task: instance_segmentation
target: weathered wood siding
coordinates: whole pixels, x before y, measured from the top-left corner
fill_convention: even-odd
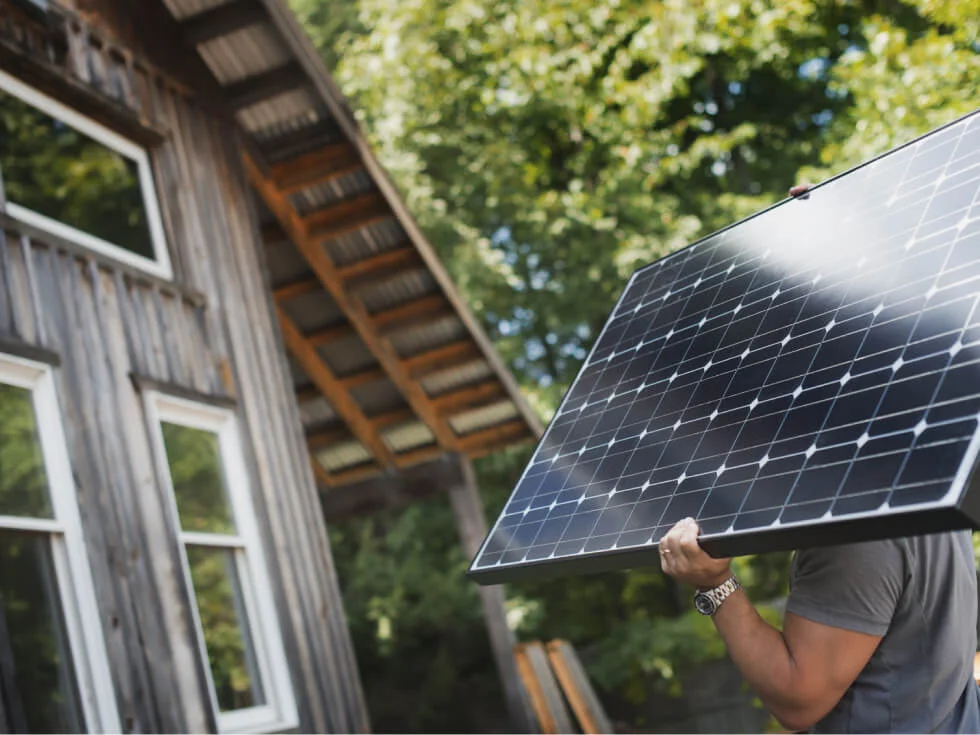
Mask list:
[[[236,402],[273,589],[301,718],[300,731],[365,731],[368,724],[333,563],[266,280],[256,225],[233,131],[227,121],[173,86],[143,75],[138,97],[167,135],[151,154],[175,278],[172,284],[157,281],[66,244],[7,223],[0,249],[0,341],[44,347],[61,357],[55,373],[123,728],[134,731],[202,731],[216,727],[206,702],[203,662],[199,661],[172,520],[153,468],[148,428],[136,376],[202,394],[232,396]],[[180,40],[158,24],[153,42],[179,48]],[[112,64],[132,64],[131,60],[107,58],[102,74],[112,74]]]

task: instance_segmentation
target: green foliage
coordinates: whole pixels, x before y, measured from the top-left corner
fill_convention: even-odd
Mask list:
[[[575,0],[293,0],[418,219],[542,417],[553,412],[632,269],[780,199],[792,182],[824,178],[971,110],[978,85],[978,0],[787,0],[777,3],[754,0],[613,0],[600,4]],[[444,504],[434,501],[404,514],[353,523],[333,532],[334,545],[360,662],[377,727],[436,729],[474,722],[450,694],[417,674],[422,669],[470,686],[493,675],[472,587],[459,576],[464,566]],[[510,586],[508,592],[521,636],[572,639],[602,691],[642,698],[653,680],[675,692],[682,673],[722,652],[707,622],[690,614],[688,596],[653,566],[625,573]],[[787,556],[771,555],[739,560],[739,573],[754,599],[774,599],[785,593]],[[482,461],[478,469],[491,518],[509,492],[528,453],[516,451]]]

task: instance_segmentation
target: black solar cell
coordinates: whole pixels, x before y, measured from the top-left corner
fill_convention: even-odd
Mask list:
[[[745,553],[968,526],[980,519],[980,501],[967,488],[980,448],[980,309],[980,111],[811,190],[807,199],[789,200],[639,270],[630,281],[469,572],[482,583],[503,581],[540,571],[583,571],[624,566],[654,559],[657,541],[676,521],[691,515],[701,523],[703,547],[715,554]]]

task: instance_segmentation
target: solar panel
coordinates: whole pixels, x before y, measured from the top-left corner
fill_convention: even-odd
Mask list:
[[[702,546],[713,555],[733,555],[968,527],[980,520],[980,490],[971,486],[980,443],[980,110],[926,136],[642,268],[633,275],[469,571],[478,582],[493,583],[544,573],[594,571],[655,562],[658,540],[682,517],[696,517],[702,529]]]

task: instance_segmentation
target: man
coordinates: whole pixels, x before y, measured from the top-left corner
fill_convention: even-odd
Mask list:
[[[698,545],[698,524],[690,518],[678,522],[658,545],[663,572],[696,588],[695,603],[700,612],[711,615],[734,663],[771,713],[788,729],[824,732],[911,732],[980,733],[980,689],[973,677],[973,660],[977,642],[977,579],[969,531],[800,550],[794,556],[782,633],[762,620],[731,574],[730,560],[710,558]],[[790,196],[804,197],[810,188],[805,184],[790,188]]]
[[[771,713],[788,729],[824,732],[980,732],[980,690],[973,678],[973,659],[976,646],[977,587],[970,531],[797,550],[791,573],[791,588],[781,633],[763,620],[732,577],[729,559],[710,558],[698,545],[698,524],[690,518],[680,521],[661,541],[659,550],[663,572],[700,590],[698,610],[711,615],[735,665]]]

